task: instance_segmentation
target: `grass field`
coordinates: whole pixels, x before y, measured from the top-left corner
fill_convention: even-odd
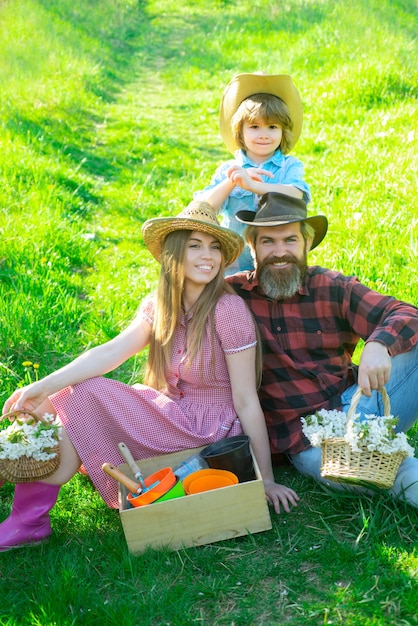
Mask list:
[[[346,0],[289,0],[284,3],[261,0],[134,1],[4,0],[0,5],[0,298],[0,335],[1,404],[18,384],[50,372],[86,348],[114,336],[131,319],[141,299],[155,286],[158,268],[145,249],[140,236],[142,222],[151,216],[176,214],[209,180],[217,165],[229,156],[218,133],[218,113],[221,91],[235,73],[257,71],[291,74],[304,102],[304,130],[292,154],[303,160],[313,199],[308,211],[327,214],[331,224],[326,240],[311,254],[310,261],[358,276],[366,285],[417,305],[417,194],[418,62],[416,1],[412,0]],[[108,510],[85,476],[77,476],[63,488],[51,515],[54,531],[49,545],[0,555],[0,625],[5,626],[93,625],[184,626],[191,624],[237,626],[272,625],[416,626],[418,597],[417,512],[382,495],[371,498],[331,494],[287,467],[278,467],[277,478],[295,488],[302,502],[290,515],[272,515],[272,531],[179,552],[151,551],[135,558],[128,553],[117,511]],[[112,376],[128,383],[140,378],[144,354],[121,366]],[[0,489],[0,516],[6,518],[12,501],[13,485],[7,484]],[[410,437],[417,446],[417,426]]]

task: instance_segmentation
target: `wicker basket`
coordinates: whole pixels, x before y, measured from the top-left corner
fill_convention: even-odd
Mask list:
[[[342,438],[330,438],[322,441],[322,459],[321,476],[332,481],[360,484],[367,483],[387,490],[392,487],[400,465],[407,455],[403,452],[396,452],[392,454],[385,454],[375,451],[366,450],[359,452],[353,451],[348,443]],[[348,411],[346,424],[354,420],[356,407],[363,391],[359,388],[354,394]],[[390,415],[390,401],[384,386],[379,390],[383,399],[385,417]]]
[[[0,459],[0,480],[16,483],[21,483],[30,482],[46,478],[54,473],[60,464],[60,448],[57,440],[57,445],[47,451],[50,453],[55,453],[54,457],[45,461],[39,461],[33,458],[25,456],[13,460],[7,459]],[[7,413],[0,417],[0,421],[19,414],[29,415],[37,421],[47,422],[44,418],[36,415],[27,410],[15,410]]]

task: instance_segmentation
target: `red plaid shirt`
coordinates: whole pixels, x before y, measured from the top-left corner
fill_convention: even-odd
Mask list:
[[[357,380],[357,367],[352,362],[352,355],[359,339],[380,342],[387,346],[391,357],[409,350],[418,342],[418,310],[413,306],[370,290],[356,279],[319,267],[308,267],[305,282],[294,297],[274,302],[260,293],[254,272],[239,273],[226,278],[239,295],[246,301],[256,318],[263,342],[263,379],[259,394],[269,433],[272,453],[281,452],[295,454],[309,447],[309,443],[302,431],[300,417],[313,413],[320,408],[341,410],[341,394]]]

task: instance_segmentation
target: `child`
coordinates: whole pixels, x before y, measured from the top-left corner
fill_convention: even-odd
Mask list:
[[[220,131],[225,144],[236,157],[218,166],[210,184],[204,190],[194,193],[196,199],[208,201],[222,216],[222,225],[242,234],[244,226],[234,217],[239,210],[256,210],[259,197],[267,192],[281,192],[308,202],[311,198],[308,185],[303,179],[303,164],[293,156],[286,156],[295,145],[300,135],[303,115],[301,98],[290,77],[286,75],[267,75],[259,73],[237,75],[230,81],[223,94],[220,107]],[[254,269],[253,260],[247,245],[237,261],[228,268],[226,274]]]

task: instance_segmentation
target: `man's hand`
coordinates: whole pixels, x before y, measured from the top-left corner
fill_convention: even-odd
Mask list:
[[[365,396],[371,396],[371,391],[376,390],[384,386],[389,381],[391,369],[391,360],[386,346],[378,342],[371,341],[365,345],[360,358],[358,377],[358,384]]]

